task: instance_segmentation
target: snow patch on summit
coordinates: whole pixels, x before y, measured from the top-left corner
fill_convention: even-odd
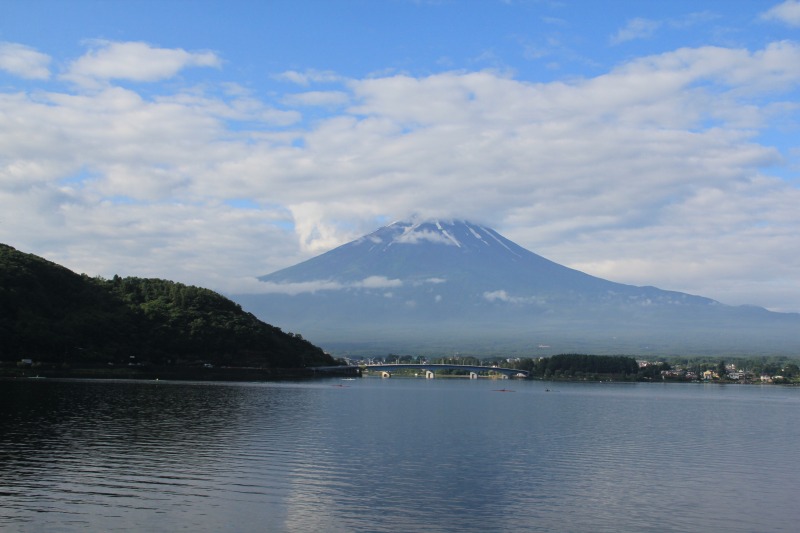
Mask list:
[[[472,235],[477,239],[482,242],[486,245],[490,244],[482,238],[484,237],[479,233],[471,226],[467,226]]]
[[[510,248],[503,242],[493,233],[492,232],[488,232],[491,237],[499,244],[504,248],[515,256],[520,257],[522,257],[520,255]]]
[[[402,234],[394,239],[394,243],[409,244],[418,244],[421,242],[430,242],[436,244],[454,245],[459,247],[461,246],[457,239],[445,231],[436,232],[425,229],[417,229],[417,227],[411,227]]]

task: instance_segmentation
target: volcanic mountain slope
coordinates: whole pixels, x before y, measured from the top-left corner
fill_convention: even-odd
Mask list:
[[[264,284],[264,294],[237,295],[232,297],[259,317],[290,330],[297,331],[334,353],[369,351],[437,352],[543,354],[575,350],[602,353],[660,352],[667,353],[708,352],[785,353],[800,349],[800,315],[769,312],[759,307],[729,307],[707,298],[649,287],[638,287],[608,281],[559,265],[521,247],[487,227],[462,221],[428,221],[419,223],[397,222],[305,262],[259,278]]]

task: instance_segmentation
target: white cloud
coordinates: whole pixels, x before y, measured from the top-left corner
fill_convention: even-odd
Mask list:
[[[444,234],[444,232],[437,232],[426,230],[413,229],[413,230],[405,232],[396,238],[394,242],[402,244],[417,244],[423,242],[428,242],[437,244],[441,244],[453,246],[458,246],[458,242],[448,235]]]
[[[70,64],[67,72],[63,75],[64,79],[83,85],[94,85],[99,81],[116,79],[143,82],[152,82],[173,77],[181,70],[188,67],[221,67],[221,61],[217,55],[212,52],[188,52],[182,49],[157,48],[143,42],[114,42],[101,40],[92,42],[92,47],[85,55]]]
[[[542,298],[534,296],[514,296],[510,295],[504,290],[497,290],[491,291],[484,292],[483,297],[490,302],[500,302],[514,304],[530,304],[545,303]]]
[[[314,293],[322,291],[335,291],[349,289],[380,289],[395,288],[403,286],[403,282],[398,279],[390,279],[383,276],[370,276],[359,281],[346,283],[330,280],[315,280],[304,282],[279,283],[271,282],[259,282],[258,286],[253,285],[248,287],[249,291],[255,293],[275,293],[293,295],[308,293]],[[391,297],[392,293],[386,293],[385,297]]]
[[[494,291],[490,291],[484,292],[483,296],[487,300],[491,302],[498,301],[508,301],[510,297],[505,290],[498,290]]]
[[[710,11],[700,11],[698,12],[692,12],[676,18],[669,18],[662,20],[655,20],[639,17],[628,20],[626,25],[615,33],[609,40],[611,45],[618,45],[630,41],[644,39],[651,39],[663,28],[675,31],[684,31],[689,30],[698,25],[707,23],[718,18],[719,15]]]
[[[274,76],[275,79],[292,83],[303,86],[308,86],[313,83],[337,83],[345,80],[342,76],[330,71],[325,71],[309,70],[302,72],[290,70]]]
[[[256,288],[253,292],[260,293],[273,293],[293,295],[308,293],[315,293],[320,291],[341,290],[345,287],[341,283],[330,280],[313,280],[315,281],[288,283],[260,282],[260,286]]]
[[[403,286],[403,281],[397,279],[390,279],[383,276],[369,276],[361,281],[351,284],[352,287],[371,289],[394,288]]]
[[[797,126],[796,88],[800,78],[800,46],[787,40],[753,50],[716,47],[686,48],[637,59],[594,77],[534,84],[491,72],[446,72],[420,77],[397,75],[348,80],[325,91],[309,91],[321,101],[347,98],[350,106],[305,122],[303,102],[276,105],[240,90],[161,89],[159,97],[115,85],[114,79],[160,79],[194,63],[184,53],[152,56],[168,66],[146,65],[150,45],[120,46],[134,59],[116,70],[103,61],[120,50],[109,43],[75,62],[70,73],[109,82],[89,92],[47,84],[48,91],[0,93],[0,241],[92,274],[155,275],[221,289],[258,286],[250,279],[296,263],[374,230],[384,220],[419,216],[481,220],[526,247],[553,260],[619,281],[699,293],[727,303],[751,303],[798,311],[800,250],[800,193],[794,184],[768,176],[773,167],[792,164],[792,156],[768,143],[777,112],[788,134]],[[323,282],[290,290],[342,290]],[[396,280],[373,279],[374,289],[395,287]],[[233,207],[234,199],[249,199],[252,208]]]
[[[619,30],[611,39],[611,44],[620,44],[624,42],[639,39],[643,39],[651,37],[661,26],[661,22],[643,18],[635,18],[628,21],[625,27]]]
[[[349,102],[349,95],[341,91],[310,91],[306,92],[289,95],[284,98],[284,103],[291,106],[314,106],[335,107],[343,105]]]
[[[349,200],[344,191],[330,192],[327,203],[322,195],[310,193],[302,184],[292,184],[289,176],[286,183],[293,188],[283,193],[289,198],[297,197],[318,198],[319,200],[287,205],[294,219],[294,228],[299,240],[299,245],[304,252],[319,253],[335,247],[375,229],[374,223],[370,223],[370,212],[375,216],[380,215],[379,206],[362,198]],[[298,180],[306,180],[315,186],[323,187],[323,183],[318,183],[314,178],[318,179],[324,176],[299,176]],[[293,171],[286,169],[290,176]],[[320,172],[316,167],[311,167]]]
[[[50,75],[49,66],[51,60],[50,56],[37,51],[30,47],[18,43],[0,42],[0,69],[20,77],[28,79],[39,79],[43,80],[48,79]]]
[[[782,22],[793,27],[800,27],[800,0],[787,0],[762,13],[761,18],[765,20],[776,21]]]

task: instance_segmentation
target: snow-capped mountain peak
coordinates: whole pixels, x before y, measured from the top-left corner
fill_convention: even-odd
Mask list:
[[[438,245],[449,246],[466,250],[486,250],[494,246],[500,246],[503,250],[519,257],[519,251],[514,249],[515,245],[490,228],[463,220],[453,220],[445,221],[436,219],[421,221],[398,221],[382,228],[356,242],[366,242],[379,246],[384,251],[393,245]]]
[[[619,338],[629,343],[657,341],[666,345],[690,338],[696,347],[725,339],[729,349],[737,349],[750,339],[742,334],[759,327],[759,346],[797,344],[798,316],[783,316],[760,309],[733,308],[703,297],[649,287],[637,287],[605,280],[562,266],[519,246],[489,227],[462,220],[397,221],[372,233],[299,264],[259,278],[264,284],[263,294],[241,295],[237,299],[266,321],[316,338],[319,343],[330,341],[345,343],[368,339],[382,343],[427,338],[429,342],[467,343],[466,348],[478,341],[491,344],[500,338],[523,345],[534,335],[547,345],[555,337],[565,340],[581,338],[605,349],[619,350]]]

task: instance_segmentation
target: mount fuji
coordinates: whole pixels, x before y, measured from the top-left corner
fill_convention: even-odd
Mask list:
[[[578,351],[583,353],[688,354],[794,354],[800,353],[800,314],[774,313],[755,306],[728,306],[708,298],[650,287],[633,286],[605,280],[562,266],[523,248],[488,227],[463,221],[429,221],[421,222],[397,222],[300,264],[260,277],[264,290],[257,294],[232,295],[234,300],[263,320],[297,333],[335,354],[430,353],[541,355]]]

